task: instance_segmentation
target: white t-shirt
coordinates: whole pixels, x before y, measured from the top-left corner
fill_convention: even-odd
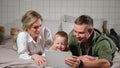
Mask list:
[[[41,54],[41,56],[44,50],[49,48],[51,45],[53,41],[51,34],[49,29],[45,27],[43,27],[39,36],[37,40],[37,42],[35,42],[28,32],[24,31],[19,33],[17,39],[17,49],[19,56],[19,58],[26,59],[31,59],[31,56],[29,55],[36,54]]]

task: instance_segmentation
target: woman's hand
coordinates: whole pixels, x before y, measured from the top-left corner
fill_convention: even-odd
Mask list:
[[[80,63],[80,59],[79,61],[78,57],[74,56],[70,57],[68,57],[65,59],[65,63],[71,67],[74,68],[79,68]]]
[[[33,54],[31,58],[35,61],[37,65],[42,66],[40,67],[46,66],[46,61],[45,57],[35,54],[34,55]]]

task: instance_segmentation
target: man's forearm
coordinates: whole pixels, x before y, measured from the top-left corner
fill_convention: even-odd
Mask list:
[[[104,59],[96,59],[98,60],[88,61],[83,61],[83,65],[84,64],[83,68],[110,68],[110,64],[108,60]]]

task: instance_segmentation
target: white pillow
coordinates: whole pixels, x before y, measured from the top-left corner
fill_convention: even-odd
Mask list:
[[[68,35],[73,28],[74,26],[74,23],[62,22],[62,30],[66,32]]]
[[[43,20],[43,26],[44,26],[50,29],[51,31],[52,37],[54,37],[55,33],[59,31],[57,30],[60,30],[60,21],[58,20]]]
[[[76,18],[76,17],[68,15],[64,15],[61,19],[61,21],[66,23],[69,22],[74,23],[74,22]]]
[[[74,23],[72,22],[62,22],[61,29],[62,27],[62,30],[68,33],[73,29],[74,25]],[[101,19],[95,19],[93,20],[94,22],[94,28],[95,28],[101,31],[102,32],[103,21],[105,20]]]
[[[101,19],[93,19],[94,27],[95,28],[101,31],[102,32],[103,21],[105,20]]]
[[[120,37],[120,23],[115,23],[114,22],[113,27]]]

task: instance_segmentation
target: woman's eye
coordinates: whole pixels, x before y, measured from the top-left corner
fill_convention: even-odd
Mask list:
[[[39,26],[35,26],[32,28],[37,29],[39,28]]]

